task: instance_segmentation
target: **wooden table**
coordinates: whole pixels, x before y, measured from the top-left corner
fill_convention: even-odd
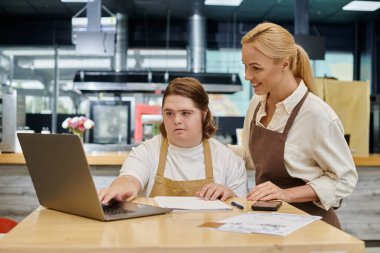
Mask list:
[[[197,227],[203,223],[237,215],[244,212],[235,208],[233,211],[173,213],[163,215],[109,222],[102,222],[51,210],[40,207],[31,214],[0,240],[0,252],[15,253],[31,253],[58,252],[62,253],[116,252],[136,252],[143,253],[148,252],[189,253],[194,252],[199,253],[208,252],[227,253],[278,252],[287,253],[310,252],[318,253],[328,252],[364,253],[364,242],[321,221],[315,222],[284,237],[255,234],[244,234],[218,231]],[[289,205],[284,203],[279,211],[287,213],[301,213],[301,211]],[[251,203],[240,199],[233,199],[246,206],[244,211],[248,211]],[[153,204],[152,199],[139,199],[135,202]]]

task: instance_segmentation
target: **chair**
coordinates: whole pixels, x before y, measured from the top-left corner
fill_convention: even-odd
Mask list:
[[[17,222],[11,219],[7,218],[0,218],[0,233],[4,233],[3,234],[7,233],[13,228],[17,225]]]

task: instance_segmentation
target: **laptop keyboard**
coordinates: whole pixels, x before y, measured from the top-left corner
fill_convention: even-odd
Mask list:
[[[105,205],[102,205],[103,211],[106,215],[111,215],[124,214],[130,212],[129,210],[126,210],[121,207],[120,207],[113,205],[109,206]]]

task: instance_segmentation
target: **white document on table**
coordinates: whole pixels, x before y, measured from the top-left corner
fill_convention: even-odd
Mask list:
[[[239,215],[225,219],[214,222],[218,225],[211,227],[218,230],[245,233],[255,233],[264,234],[285,236],[317,220],[321,219],[321,217],[317,216],[298,214],[291,214],[274,212],[272,213],[262,213],[250,212]]]
[[[190,211],[205,211],[226,210],[232,210],[232,207],[219,200],[211,201],[196,197],[183,197],[163,196],[158,196],[153,198],[159,207],[171,208],[175,210]]]

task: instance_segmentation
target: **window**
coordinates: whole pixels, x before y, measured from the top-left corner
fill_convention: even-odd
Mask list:
[[[353,81],[353,66],[354,62],[353,58],[353,54],[348,52],[326,52],[325,60],[312,60],[311,63],[313,67],[315,77],[327,77],[336,78],[342,81]]]

